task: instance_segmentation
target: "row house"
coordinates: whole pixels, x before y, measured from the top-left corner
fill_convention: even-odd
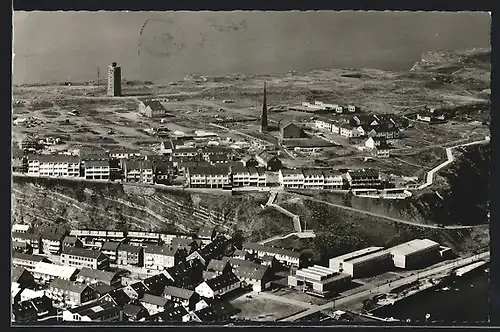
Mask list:
[[[12,255],[12,263],[13,265],[23,267],[30,271],[34,270],[35,266],[40,262],[48,263],[52,263],[51,262],[47,257],[39,255],[25,254],[26,253],[13,252]]]
[[[108,302],[102,299],[91,302],[84,305],[79,306],[72,308],[65,309],[62,313],[62,321],[81,322],[116,322],[121,321],[123,316],[121,307],[115,305],[111,302]]]
[[[206,270],[206,271],[211,272],[213,272],[215,276],[231,272],[232,271],[232,267],[229,261],[230,260],[225,259],[221,260],[215,259],[211,259],[208,264]]]
[[[277,171],[282,168],[282,163],[280,159],[277,156],[273,155],[266,151],[262,151],[262,152],[256,155],[255,158],[259,165],[260,166],[265,168],[265,170],[274,172]]]
[[[199,294],[200,296],[208,298],[213,298],[218,297],[237,289],[241,288],[241,282],[237,276],[233,273],[229,273],[227,274],[223,274],[210,279],[206,280],[200,284],[195,288],[195,292]]]
[[[169,308],[173,306],[173,305],[167,298],[159,296],[157,296],[149,294],[144,294],[144,295],[139,301],[140,304],[148,311],[149,315],[154,315],[160,312],[162,312]]]
[[[201,154],[203,159],[208,161],[209,157],[217,155],[222,156],[226,156],[231,157],[232,155],[232,151],[230,148],[215,146],[206,146],[208,147],[204,147],[201,151]]]
[[[213,166],[211,167],[204,167],[188,168],[186,176],[187,184],[189,187],[196,188],[226,188],[231,186],[230,168],[226,166]]]
[[[332,131],[332,123],[334,123],[334,121],[329,119],[316,119],[315,122],[315,127],[322,130],[326,130],[330,132]]]
[[[190,147],[188,148],[182,148],[174,149],[172,152],[172,157],[196,157],[199,155],[200,151],[198,148]]]
[[[153,184],[153,165],[151,161],[143,160],[126,160],[123,165],[124,165],[124,177],[126,182],[130,182],[137,183],[137,182],[144,183]]]
[[[236,308],[231,305],[229,301],[218,301],[218,303],[213,303],[216,301],[212,300],[211,305],[195,311],[191,313],[191,320],[196,322],[213,323],[222,323],[227,322],[233,320],[234,316],[242,310]]]
[[[330,190],[341,189],[344,187],[344,180],[341,174],[339,173],[333,172],[329,170],[323,170],[322,173],[323,173],[324,183],[324,189]]]
[[[122,149],[124,150],[112,150],[108,152],[109,154],[109,158],[114,159],[130,159],[139,158],[143,155],[138,151],[132,150],[128,150]]]
[[[195,291],[173,286],[166,286],[163,293],[163,297],[170,301],[172,301],[175,307],[181,306],[191,311],[195,309],[195,306],[198,301],[200,297]]]
[[[297,252],[280,248],[254,243],[243,243],[243,249],[251,254],[256,254],[259,259],[267,255],[272,256],[278,261],[286,266],[290,266],[299,267],[302,265],[303,255],[301,252]]]
[[[143,248],[144,262],[144,267],[148,269],[157,270],[164,270],[177,264],[181,261],[187,256],[187,252],[182,249],[174,248],[168,245],[148,245]]]
[[[117,264],[122,265],[130,265],[142,267],[144,260],[144,252],[142,247],[128,244],[124,244],[122,243],[119,247],[117,253]]]
[[[324,177],[323,173],[319,170],[313,169],[303,169],[302,172],[304,176],[304,181],[303,188],[306,189],[323,189],[324,187]]]
[[[12,241],[14,242],[25,243],[31,247],[32,248],[34,253],[40,253],[41,250],[43,254],[43,248],[41,239],[41,235],[38,233],[25,233],[13,232],[12,235]]]
[[[360,137],[366,135],[362,126],[353,126],[345,124],[340,126],[339,127],[339,134],[342,136],[350,138]]]
[[[217,237],[211,242],[186,257],[186,260],[191,260],[196,259],[200,261],[205,265],[207,265],[211,259],[217,259],[223,256],[228,242],[227,239],[221,236],[222,237]]]
[[[92,285],[98,283],[103,283],[110,286],[115,287],[121,285],[121,276],[119,273],[88,268],[83,266],[78,273],[76,280],[78,282],[87,284]]]
[[[229,158],[227,155],[215,154],[213,154],[208,156],[207,161],[212,165],[220,165],[229,164],[231,160]]]
[[[122,241],[125,237],[125,233],[122,231],[117,231],[95,230],[78,229],[76,230],[71,230],[69,235],[78,237],[82,242],[85,248],[86,247],[101,249],[104,243],[108,241],[114,241],[118,242]]]
[[[84,170],[84,175],[86,180],[110,180],[110,174],[111,170],[109,161],[101,161],[97,160],[95,161],[91,160],[86,162],[85,161]]]
[[[98,295],[96,291],[91,287],[87,285],[83,284],[78,284],[72,281],[55,278],[49,285],[45,293],[45,295],[51,299],[57,307],[71,307],[80,305],[91,301],[97,299]]]
[[[379,188],[381,185],[381,180],[380,175],[378,171],[373,169],[363,169],[357,170],[347,172],[346,177],[349,184],[350,188]]]
[[[381,126],[383,125],[374,127],[367,131],[367,136],[372,137],[388,139],[397,139],[401,138],[401,134],[398,128],[389,128],[386,126]]]
[[[180,307],[176,307],[168,308],[165,310],[149,317],[148,321],[152,322],[163,323],[174,323],[187,322],[191,321],[191,316],[189,312],[183,307],[179,306]]]
[[[132,302],[143,298],[145,294],[149,293],[149,289],[148,288],[143,282],[139,281],[138,281],[124,287],[123,290],[132,301]]]
[[[75,178],[80,177],[80,160],[78,157],[69,155],[30,155],[28,158],[28,175],[39,177],[64,177]]]
[[[65,247],[61,255],[61,264],[74,267],[81,268],[85,267],[89,268],[94,269],[104,270],[108,268],[110,263],[109,259],[106,255],[99,251],[80,248],[72,247]]]
[[[303,188],[304,186],[304,175],[301,169],[280,169],[279,172],[279,184],[285,188]]]
[[[189,168],[205,168],[212,167],[214,166],[204,160],[200,161],[192,159],[193,160],[187,160],[190,158],[195,158],[193,157],[176,157],[174,158],[173,159],[173,163],[177,169],[178,176],[179,175],[186,175],[187,177],[187,172]],[[175,160],[177,159],[181,159],[177,162]]]

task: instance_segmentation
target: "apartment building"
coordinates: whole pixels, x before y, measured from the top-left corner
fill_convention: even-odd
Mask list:
[[[378,171],[373,169],[362,169],[360,170],[355,170],[347,172],[346,177],[350,187],[354,189],[359,188],[379,188],[381,185],[381,180],[380,175]]]
[[[322,172],[324,180],[324,187],[322,188],[329,190],[342,189],[344,185],[344,180],[341,174],[331,171],[327,170],[323,170]]]
[[[282,264],[288,266],[292,266],[299,267],[302,265],[303,255],[302,253],[280,248],[270,246],[266,246],[261,244],[255,243],[243,243],[243,250],[244,250],[251,254],[256,254],[259,259],[267,255],[273,257]]]
[[[56,278],[68,280],[75,280],[78,272],[77,268],[69,266],[53,264],[44,262],[38,262],[32,271],[34,277],[39,283],[43,283],[52,280]]]
[[[87,268],[103,270],[109,268],[109,259],[106,255],[99,251],[79,248],[73,247],[67,247],[63,249],[60,261],[64,265],[80,268],[87,267]]]
[[[304,178],[304,186],[303,184],[304,189],[323,189],[325,181],[322,171],[314,169],[304,169],[302,171]]]
[[[122,278],[120,274],[116,272],[112,272],[82,267],[78,273],[75,281],[87,284],[92,285],[99,283],[102,283],[112,287],[115,287],[121,285],[121,280]]]
[[[43,228],[38,230],[40,234],[42,249],[40,253],[50,254],[57,255],[61,253],[63,240],[67,234],[67,230],[63,228],[52,228],[46,227],[48,228]]]
[[[80,162],[79,157],[67,155],[37,155],[28,155],[28,175],[40,177],[66,177],[75,178],[80,176]]]
[[[124,164],[124,177],[126,182],[132,182],[136,183],[138,182],[152,184],[154,180],[153,165],[151,161],[144,160],[138,161],[140,160],[125,160]]]
[[[124,265],[128,265],[143,266],[144,258],[144,252],[142,247],[126,244],[121,244],[118,249],[117,256],[117,264]]]
[[[51,261],[44,256],[38,255],[34,255],[16,252],[12,252],[12,263],[13,265],[23,267],[30,271],[34,270],[35,266],[40,262],[51,263]]]
[[[45,293],[46,296],[50,298],[54,302],[55,306],[62,307],[71,307],[83,304],[91,301],[97,299],[98,295],[96,291],[92,288],[87,285],[83,284],[78,284],[72,281],[56,278],[49,285]]]
[[[85,162],[84,169],[84,175],[86,180],[110,180],[110,165],[109,161],[97,161],[99,160],[94,161],[90,160]]]
[[[251,285],[253,291],[260,292],[270,287],[272,278],[271,268],[256,263],[248,262],[251,264],[243,264],[239,265],[233,269],[233,273],[241,280],[243,284]]]
[[[280,186],[282,186],[286,188],[304,188],[304,175],[301,169],[280,169],[279,172],[279,182]]]
[[[121,149],[122,150],[110,150],[108,154],[110,159],[123,159],[136,158],[140,158],[142,154],[138,151]]]
[[[359,137],[363,136],[364,135],[364,131],[362,127],[360,126],[353,126],[345,124],[339,126],[339,134],[342,136],[350,138]]]
[[[13,242],[24,243],[32,248],[33,248],[33,253],[40,253],[41,249],[43,254],[43,248],[41,239],[41,235],[38,233],[25,233],[13,232],[12,235],[12,240]]]
[[[185,250],[174,248],[168,245],[146,245],[143,252],[144,258],[144,267],[148,269],[157,270],[164,270],[177,264],[188,255]]]
[[[194,188],[226,188],[232,186],[230,167],[221,165],[220,166],[202,167],[196,167],[188,168],[186,174],[186,181],[188,186]]]
[[[101,248],[100,251],[109,257],[111,263],[115,263],[117,259],[118,249],[119,245],[120,247],[121,242],[113,242],[109,241],[104,243]]]

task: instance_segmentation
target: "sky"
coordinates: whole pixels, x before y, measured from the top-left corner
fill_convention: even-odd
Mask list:
[[[233,73],[256,74],[262,73],[275,74],[292,70],[301,71],[323,68],[370,68],[390,70],[409,70],[425,51],[448,50],[477,47],[490,47],[490,15],[486,12],[372,12],[335,11],[246,12],[242,11],[224,12],[15,12],[13,20],[14,36],[14,84],[21,84],[92,80],[96,79],[97,67],[103,73],[109,64],[116,61],[121,65],[123,78],[132,80],[173,81],[181,79],[188,74],[225,75]]]

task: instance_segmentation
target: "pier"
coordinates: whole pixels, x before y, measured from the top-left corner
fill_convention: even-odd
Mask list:
[[[487,261],[483,261],[481,260],[457,269],[454,272],[454,273],[457,277],[461,277],[468,274],[485,265]]]

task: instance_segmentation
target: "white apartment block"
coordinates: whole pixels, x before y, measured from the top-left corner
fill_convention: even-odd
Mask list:
[[[324,185],[323,189],[331,189],[329,190],[336,189],[342,189],[344,183],[343,178],[341,174],[337,174],[330,171],[323,171]]]
[[[110,176],[110,166],[108,161],[86,161],[85,164],[85,179],[90,180],[109,180]]]
[[[304,175],[300,169],[281,169],[279,172],[279,181],[280,185],[286,188],[304,188]]]
[[[44,177],[80,177],[80,162],[77,156],[63,155],[36,155],[28,157],[28,175]]]
[[[306,169],[302,171],[304,178],[304,189],[323,189],[324,185],[324,176],[320,170],[313,170],[315,169],[309,170]]]

